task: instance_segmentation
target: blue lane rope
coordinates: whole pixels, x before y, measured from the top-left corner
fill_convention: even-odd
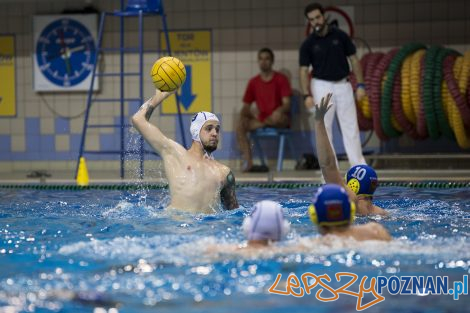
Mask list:
[[[63,184],[34,184],[0,184],[0,189],[24,189],[47,190],[139,190],[144,188],[147,189],[168,189],[168,184],[98,184],[86,186],[82,186]],[[470,187],[470,181],[424,181],[416,182],[395,181],[391,182],[380,182],[378,186],[385,187],[397,187],[420,188],[435,188],[439,189],[460,188],[466,188]],[[272,188],[285,189],[292,189],[310,187],[319,187],[323,184],[317,183],[304,183],[306,182],[292,183],[275,182],[273,183],[238,183],[236,188],[243,188],[252,187],[272,189]]]

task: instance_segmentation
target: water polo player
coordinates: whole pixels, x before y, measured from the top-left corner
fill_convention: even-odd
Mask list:
[[[317,154],[323,176],[326,182],[340,185],[344,187],[348,193],[351,200],[355,202],[356,206],[356,212],[358,215],[377,214],[387,214],[386,211],[372,203],[372,199],[378,183],[377,173],[369,166],[365,165],[357,165],[352,167],[346,175],[347,182],[344,181],[340,174],[334,152],[328,137],[324,121],[324,117],[329,108],[329,103],[332,95],[330,92],[327,96],[322,98],[320,103],[315,105],[313,109],[315,124],[315,130]]]
[[[342,186],[334,184],[327,184],[319,188],[308,210],[311,221],[318,227],[320,234],[325,235],[333,235],[345,237],[351,237],[358,241],[367,240],[382,240],[389,241],[391,238],[387,230],[380,224],[373,222],[361,225],[352,225],[356,214],[356,205],[354,201],[351,201],[349,195]]]
[[[171,199],[169,207],[190,212],[207,213],[212,213],[221,205],[226,209],[233,209],[238,207],[235,191],[235,180],[230,168],[213,159],[212,152],[216,150],[219,142],[220,122],[214,114],[209,112],[199,112],[193,117],[190,129],[193,141],[191,147],[187,150],[177,142],[165,136],[159,128],[149,122],[150,117],[153,112],[167,97],[171,96],[174,92],[163,92],[157,89],[155,95],[141,106],[132,118],[133,125],[150,145],[162,158],[166,175],[168,180]]]

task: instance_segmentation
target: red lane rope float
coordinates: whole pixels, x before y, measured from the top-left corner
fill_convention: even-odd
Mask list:
[[[370,53],[365,56],[368,56],[367,61],[364,66],[364,81],[366,86],[367,102],[367,108],[364,108],[363,112],[365,117],[367,117],[372,123],[372,115],[370,101],[371,87],[373,79],[373,73],[377,65],[380,61],[383,58],[384,54],[380,52],[376,53]]]
[[[387,53],[384,57],[382,57],[376,66],[372,74],[370,85],[370,89],[369,100],[371,105],[372,113],[373,120],[374,130],[379,139],[383,140],[387,140],[389,139],[382,128],[380,114],[381,116],[380,106],[381,100],[382,86],[383,76],[391,61],[395,55],[398,51],[398,49],[393,49]]]
[[[379,51],[377,53],[369,53],[365,55],[362,59],[364,59],[363,65],[364,79],[366,91],[366,96],[359,104],[362,110],[362,114],[365,119],[362,119],[361,115],[358,115],[359,121],[358,119],[360,130],[370,130],[374,128],[373,125],[372,115],[370,102],[371,86],[373,78],[372,79],[372,74],[376,66],[381,59],[385,55]]]
[[[467,96],[470,91],[470,90],[466,90],[467,85],[470,80],[470,51],[468,51],[463,55],[463,60],[462,69],[460,73],[458,85],[459,85],[459,89],[460,93],[464,96],[464,100],[466,100],[466,104],[467,108],[470,108],[470,102],[465,96],[465,95],[467,91]]]
[[[377,65],[384,56],[385,54],[381,52],[376,52],[372,53],[366,55],[368,56],[367,63],[365,64],[364,73],[364,79],[366,87],[366,91],[369,95],[370,87],[370,86],[373,80],[373,73]]]

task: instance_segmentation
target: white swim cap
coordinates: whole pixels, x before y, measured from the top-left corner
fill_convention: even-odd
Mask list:
[[[200,143],[200,131],[203,126],[207,121],[212,120],[219,122],[220,122],[216,115],[210,112],[201,111],[201,112],[196,113],[193,117],[191,123],[190,130],[192,138],[195,141],[199,141]]]
[[[274,241],[279,241],[285,236],[286,236],[290,229],[290,225],[288,221],[284,219],[282,208],[278,202],[267,200],[258,202],[254,206],[251,216],[246,217],[242,226],[244,233],[248,240],[264,240],[266,239]]]

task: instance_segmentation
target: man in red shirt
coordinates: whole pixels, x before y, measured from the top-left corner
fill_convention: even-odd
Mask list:
[[[270,127],[285,128],[290,126],[290,118],[289,114],[290,106],[290,99],[292,92],[290,84],[286,76],[279,72],[273,70],[274,55],[271,49],[267,48],[262,48],[258,53],[258,62],[260,70],[260,74],[250,79],[243,98],[243,106],[237,128],[237,137],[244,162],[243,172],[268,171],[268,169],[253,165],[251,146],[247,134],[253,130],[264,127]],[[255,101],[258,113],[256,114],[252,111],[251,105]]]

